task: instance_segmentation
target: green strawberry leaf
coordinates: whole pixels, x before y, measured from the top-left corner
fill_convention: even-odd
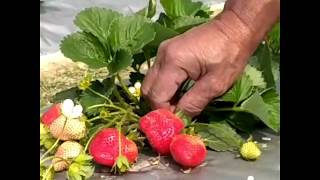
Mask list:
[[[194,16],[202,7],[202,2],[193,2],[190,0],[160,0],[160,2],[165,12],[170,18],[174,18],[182,16]]]
[[[195,123],[194,125],[196,133],[198,133],[204,140],[207,146],[212,149],[216,151],[234,151],[239,149],[244,141],[243,140],[236,132],[236,131],[229,126],[225,121],[213,121],[209,124],[199,123]]]
[[[261,71],[258,70],[254,67],[250,65],[247,65],[244,72],[251,80],[252,82],[252,86],[254,86],[262,89],[266,87],[266,82],[265,82]]]
[[[112,62],[107,65],[110,74],[114,74],[126,68],[131,65],[132,61],[132,56],[130,52],[130,51],[123,49],[119,49],[115,54]]]
[[[94,167],[92,164],[92,156],[89,155],[84,153],[82,153],[76,157],[73,161],[73,162],[70,166],[67,173],[69,179],[75,179],[75,180],[80,178],[81,180],[90,178],[93,175],[94,171]]]
[[[130,16],[120,17],[111,24],[110,31],[110,37],[109,35],[110,45],[114,51],[116,51],[120,49],[130,49],[131,53],[134,54],[140,52],[143,47],[154,39],[155,35],[155,33],[154,29],[152,25],[148,19],[142,16],[136,15],[132,16]]]
[[[264,45],[263,45],[258,49],[256,53],[259,65],[260,65],[260,68],[257,70],[261,70],[264,77],[264,79],[267,85],[266,87],[268,88],[271,87],[275,87],[275,81],[272,70],[272,55],[270,50],[267,44],[266,44]]]
[[[115,11],[108,9],[96,7],[92,7],[94,8],[87,8],[79,13],[77,15],[74,21],[74,24],[78,26],[80,29],[84,31],[92,34],[97,37],[102,44],[107,44],[107,40],[109,35],[109,29],[112,22],[117,18],[123,15]]]
[[[274,95],[275,94],[268,95],[270,94],[265,95],[266,101],[270,104],[265,103],[265,102],[262,96],[260,96],[258,92],[255,92],[254,94],[247,99],[242,103],[240,108],[245,111],[253,114],[256,116],[270,128],[277,132],[278,132],[279,126],[279,120],[276,115],[276,110],[269,110],[272,108],[270,107],[275,108],[276,106],[275,102],[277,101]],[[271,112],[275,113],[272,115],[269,113]]]
[[[269,111],[269,119],[270,123],[268,124],[271,124],[273,130],[274,129],[277,133],[280,127],[280,98],[275,89],[271,89],[265,92],[261,95],[267,107],[268,113]]]
[[[273,61],[271,61],[271,65],[273,76],[275,81],[279,80],[280,76],[280,66],[279,62],[280,56],[278,55],[273,55]]]
[[[147,45],[149,46],[157,49],[162,42],[173,37],[178,35],[179,33],[157,22],[156,22],[152,24],[156,33],[155,38]]]
[[[255,118],[257,117],[249,113],[243,112],[235,112],[226,119],[226,121],[232,126],[237,129],[243,132],[250,134],[255,130],[256,125],[260,122],[259,119]]]
[[[50,102],[54,103],[58,103],[62,102],[66,99],[70,99],[74,101],[74,100],[78,98],[81,93],[81,89],[80,91],[77,87],[75,87],[59,92],[53,96],[50,100]]]
[[[171,28],[180,33],[182,33],[192,28],[208,21],[208,19],[207,18],[197,17],[199,16],[194,17],[190,16],[185,16],[183,17],[179,17],[175,18],[172,22],[173,24]]]
[[[165,13],[161,12],[157,21],[156,22],[160,24],[164,27],[169,28],[173,26],[173,22],[172,21]]]
[[[202,5],[201,9],[194,15],[197,16],[204,18],[210,18],[211,15],[213,15],[214,11],[211,10],[209,6],[205,5]]]
[[[63,53],[65,57],[69,58],[75,61],[80,61],[87,64],[90,68],[99,68],[104,67],[107,65],[109,54],[107,54],[102,45],[96,37],[88,33],[82,32],[78,32],[67,36],[63,39],[60,45],[61,52]]]
[[[222,99],[224,101],[228,101],[236,103],[238,103],[242,101],[252,94],[253,88],[253,83],[249,75],[243,74],[239,80],[237,80],[230,90],[226,93],[220,98],[218,99]]]
[[[156,14],[156,10],[157,2],[156,0],[149,0],[148,6],[138,11],[136,14],[149,18],[151,18]]]
[[[41,123],[40,124],[40,148],[43,148],[47,150],[51,148],[54,144],[56,141],[56,140],[51,134],[48,128],[46,127]],[[51,152],[51,154],[54,154],[56,151],[58,147],[57,145],[56,148],[55,146]]]
[[[273,54],[280,54],[280,22],[278,22],[269,33],[268,36],[268,38],[267,43],[269,44],[271,51],[272,49]]]
[[[105,99],[98,95],[88,89],[84,91],[83,92],[80,96],[80,97],[79,101],[83,108],[84,108],[84,112],[88,114],[90,116],[98,115],[100,112],[100,108],[88,109],[88,107],[98,104],[101,104],[107,101]],[[112,78],[107,78],[101,82],[97,80],[92,82],[92,84],[90,87],[90,88],[99,93],[107,97],[109,97],[114,89],[115,86]]]

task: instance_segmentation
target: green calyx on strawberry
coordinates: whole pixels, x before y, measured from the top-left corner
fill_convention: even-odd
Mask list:
[[[119,130],[115,128],[105,128],[98,132],[91,141],[89,147],[89,152],[95,162],[108,167],[112,167],[112,171],[117,172],[123,172],[127,171],[132,163],[136,162],[138,155],[138,149],[135,143],[126,137],[122,134],[121,134]]]
[[[181,135],[176,135],[173,139],[170,145],[170,151],[173,158],[176,162],[185,168],[193,168],[200,165],[200,164],[204,162],[207,154],[207,151],[205,145],[201,139],[197,136],[190,135],[184,134],[179,134]]]
[[[92,156],[89,155],[84,153],[82,153],[77,156],[77,157],[73,159],[73,161],[70,165],[67,172],[68,179],[87,179],[93,175],[94,171],[94,167],[92,164]]]
[[[185,126],[184,121],[168,110],[164,109],[159,109],[152,111],[147,114],[140,119],[139,125],[140,129],[146,136],[149,142],[149,143],[154,150],[161,155],[169,155],[170,153],[170,144],[174,136],[181,133]]]
[[[62,103],[53,105],[49,110],[44,113],[42,117],[42,121],[50,130],[50,132],[54,138],[60,138],[60,139],[65,141],[70,140],[78,140],[84,137],[86,133],[86,126],[84,121],[80,121],[81,117],[83,117],[82,111],[83,109],[81,105],[74,105],[73,101],[69,99],[67,99]]]
[[[72,141],[66,141],[59,146],[54,156],[53,162],[53,166],[55,171],[62,171],[68,169],[73,158],[75,158],[80,154],[83,149],[82,144],[81,146],[78,142]]]
[[[44,124],[40,122],[40,147],[44,147],[46,149],[50,149],[54,144],[56,140],[57,139],[53,138],[49,131],[49,130]],[[55,150],[56,149],[52,150],[55,151]]]

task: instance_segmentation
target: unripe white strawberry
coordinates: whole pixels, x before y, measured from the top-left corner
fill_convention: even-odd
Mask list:
[[[78,140],[84,137],[86,133],[86,129],[85,122],[81,121],[78,119],[71,119],[65,117],[65,116],[61,116],[53,122],[52,123],[50,126],[50,131],[53,137],[58,138],[59,138],[64,141],[69,140]]]
[[[53,163],[53,167],[55,171],[62,171],[68,169],[70,164],[71,163],[73,158],[75,158],[80,154],[84,147],[77,142],[73,141],[66,141],[59,146],[54,156],[56,156],[55,157],[52,162]]]

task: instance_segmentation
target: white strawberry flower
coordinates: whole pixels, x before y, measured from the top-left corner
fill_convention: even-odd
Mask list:
[[[81,105],[74,105],[74,103],[71,99],[68,99],[64,100],[61,107],[62,113],[65,116],[71,118],[78,118],[82,116],[82,113],[83,109]]]
[[[140,91],[141,87],[141,83],[140,82],[137,82],[133,85],[135,86],[130,86],[128,89],[130,93],[134,95],[136,97],[140,97],[141,93],[141,89]]]

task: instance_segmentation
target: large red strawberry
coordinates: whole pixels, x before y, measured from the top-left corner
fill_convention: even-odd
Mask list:
[[[181,119],[171,112],[165,109],[159,109],[150,112],[141,118],[139,124],[141,130],[146,136],[150,144],[154,150],[158,153],[162,155],[166,155],[170,154],[170,144],[172,140],[173,137],[177,134],[181,133],[184,127],[184,123]]]
[[[90,143],[89,148],[89,152],[93,158],[96,163],[109,167],[113,167],[118,166],[121,172],[126,171],[130,163],[134,163],[138,157],[138,149],[135,143],[127,138],[122,134],[115,128],[105,128],[96,134]],[[119,146],[121,146],[121,156],[119,153]],[[119,137],[120,134],[120,139]]]
[[[181,165],[185,168],[192,168],[197,166],[201,164],[205,159],[206,158],[207,152],[205,145],[201,139],[199,137],[190,135],[183,134],[179,134],[174,137],[170,145],[170,151],[173,158],[177,163]]]
[[[48,127],[49,125],[61,115],[61,104],[55,104],[52,106],[43,114],[41,119],[43,124]]]

